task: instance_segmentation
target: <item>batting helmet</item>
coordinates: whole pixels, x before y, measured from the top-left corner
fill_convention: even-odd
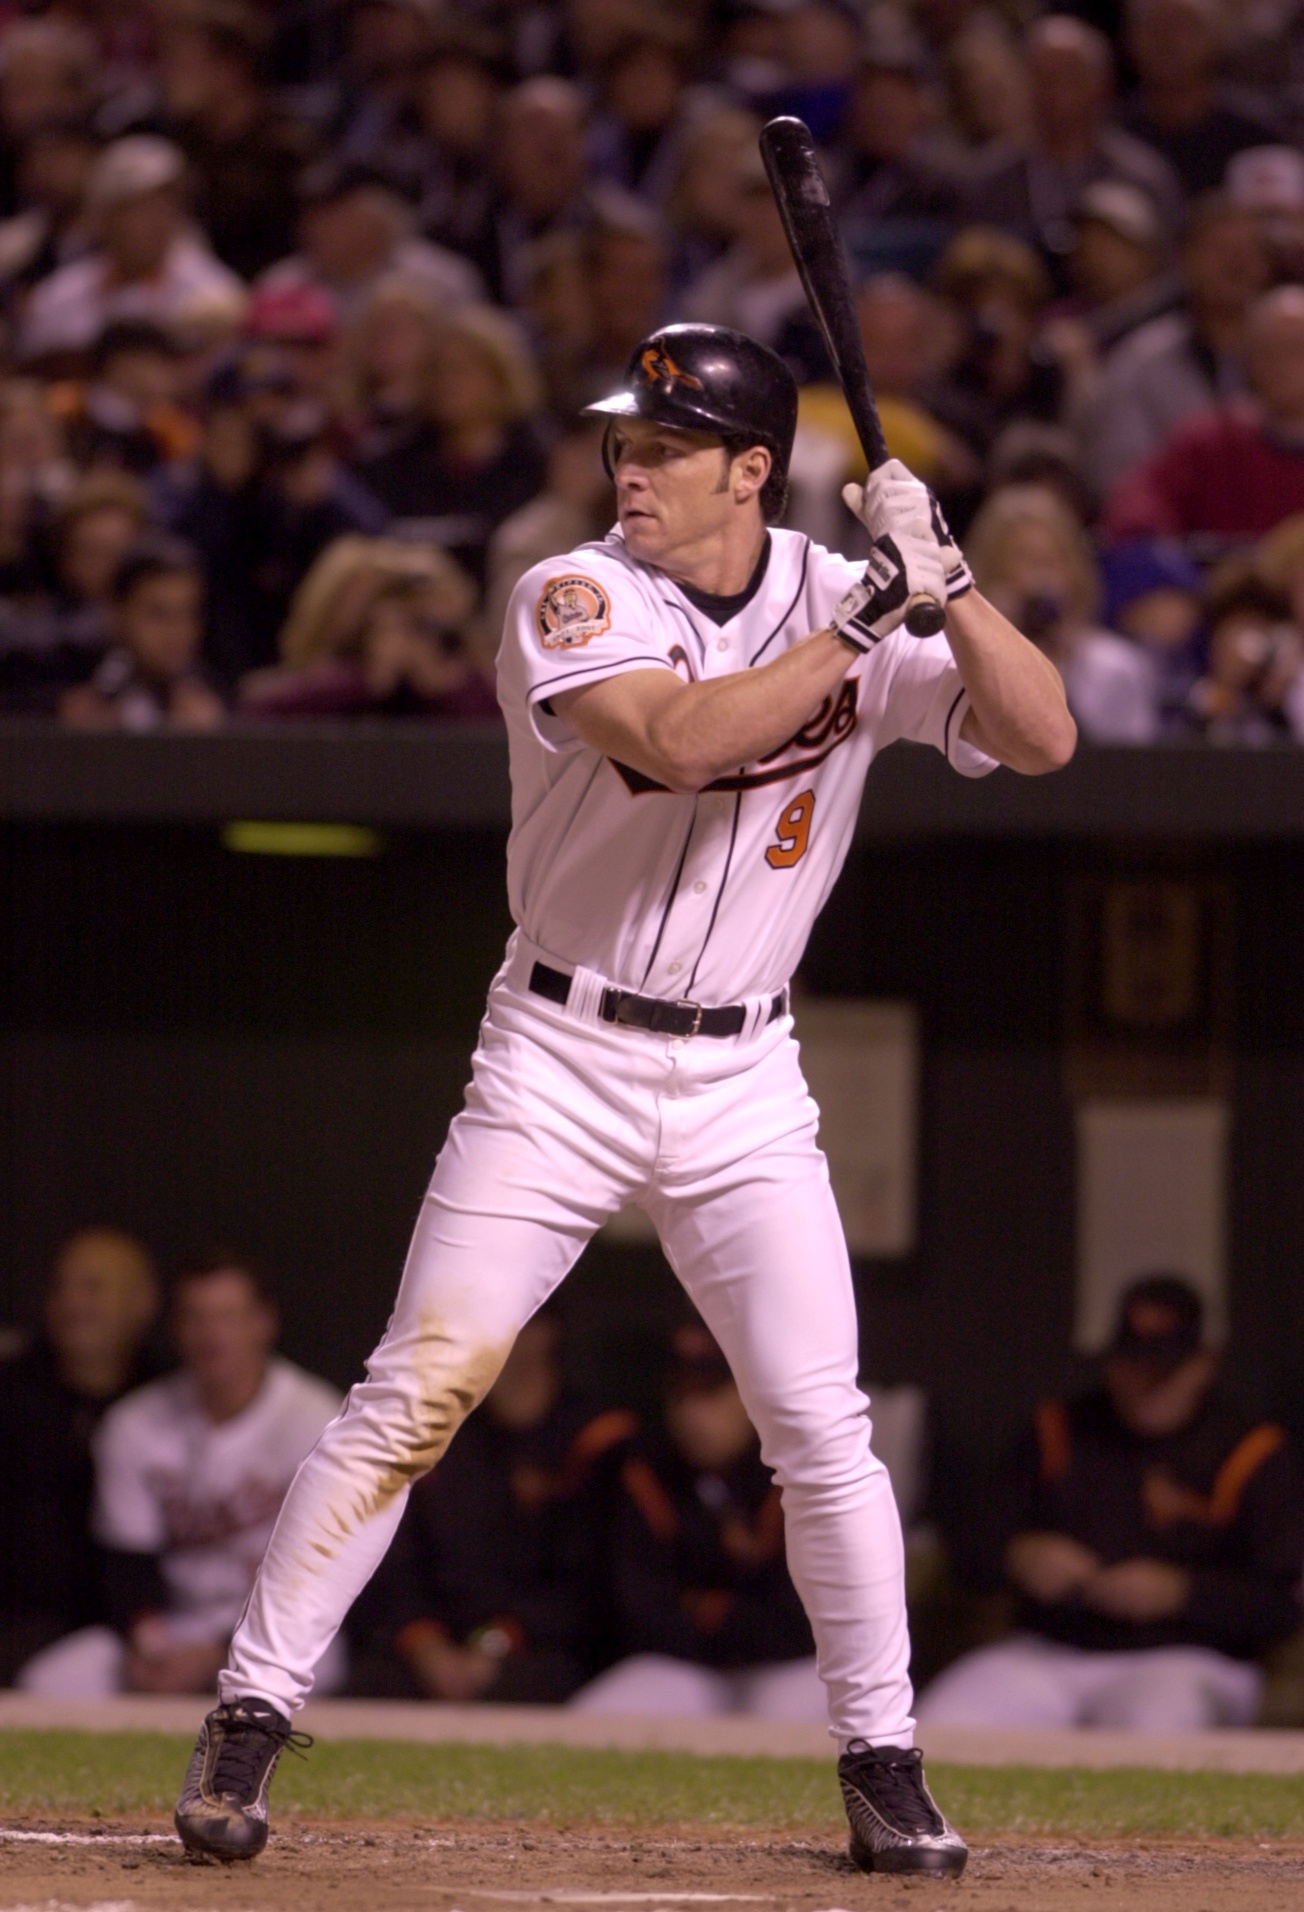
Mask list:
[[[743,334],[726,327],[688,323],[669,326],[649,336],[634,349],[622,390],[585,408],[588,415],[638,416],[672,427],[749,440],[769,448],[780,481],[786,476],[797,422],[797,388],[790,370],[776,353]]]

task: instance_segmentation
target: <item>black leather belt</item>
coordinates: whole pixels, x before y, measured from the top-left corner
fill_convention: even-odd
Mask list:
[[[684,1038],[700,1035],[719,1038],[735,1037],[743,1030],[748,1013],[744,1004],[710,1008],[686,1000],[676,1001],[647,997],[609,985],[603,990],[598,1013],[603,1022],[639,1028],[661,1035]],[[572,977],[540,962],[534,962],[529,981],[530,990],[559,1005],[567,1004]],[[789,994],[786,988],[774,996],[766,1024],[787,1013]]]

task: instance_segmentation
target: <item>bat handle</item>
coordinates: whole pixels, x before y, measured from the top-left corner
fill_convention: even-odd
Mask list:
[[[939,634],[944,628],[946,612],[945,605],[927,593],[920,592],[912,595],[908,601],[904,622],[907,630],[914,637],[927,637]]]

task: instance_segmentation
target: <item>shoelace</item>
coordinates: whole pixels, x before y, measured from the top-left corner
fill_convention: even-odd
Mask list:
[[[939,1836],[944,1830],[944,1823],[925,1795],[922,1782],[922,1756],[916,1748],[894,1757],[878,1751],[857,1755],[849,1749],[851,1775],[869,1778],[876,1801],[887,1816],[904,1832]]]
[[[291,1730],[288,1725],[232,1707],[222,1710],[223,1735],[211,1782],[213,1792],[219,1796],[231,1796],[242,1800],[256,1794],[271,1752],[289,1750],[301,1758],[313,1742],[311,1735]]]

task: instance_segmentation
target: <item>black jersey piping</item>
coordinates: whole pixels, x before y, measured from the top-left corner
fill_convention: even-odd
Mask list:
[[[774,627],[759,649],[749,661],[749,668],[755,666],[789,619],[804,589],[808,566],[809,553],[811,546],[811,539],[806,536],[804,543],[801,569],[797,587],[792,599],[780,620]]]
[[[592,664],[584,669],[563,673],[538,682],[531,688],[530,701],[539,702],[539,693],[545,692],[552,686],[575,683],[586,677],[596,675],[603,677],[619,674],[631,664],[646,662],[673,670],[664,654],[638,653],[620,660],[615,664]]]
[[[949,709],[944,726],[944,757],[950,763],[950,734],[952,721],[959,705],[966,694],[963,684]]]
[[[707,930],[688,981],[687,990],[690,996],[695,985],[697,973],[714,930],[724,892],[730,872],[738,831],[741,808],[741,790],[735,794],[734,811],[730,838],[725,864],[717,890]]]
[[[703,787],[698,794],[740,792],[750,789],[766,787],[799,776],[823,763],[853,733],[847,732],[815,754],[787,761],[763,771],[753,772],[744,771],[719,777]],[[669,794],[667,787],[615,759],[611,759],[613,767],[621,777],[632,795]]]
[[[669,890],[654,944],[640,982],[640,989],[646,986],[648,977],[655,962],[673,904],[678,893],[678,887],[697,820],[696,803],[693,810]]]
[[[705,657],[706,644],[693,619],[684,605],[663,597],[659,601],[668,608],[678,613],[683,619],[692,635],[700,660]]]

